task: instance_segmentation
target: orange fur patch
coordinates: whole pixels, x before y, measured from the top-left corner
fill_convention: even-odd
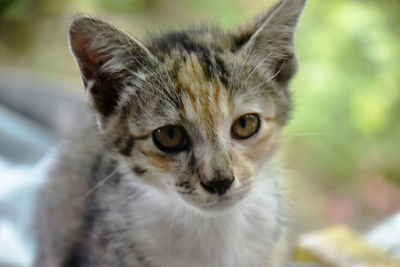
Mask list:
[[[177,77],[177,86],[178,90],[182,90],[186,98],[184,111],[186,116],[190,119],[203,122],[204,123],[203,128],[207,135],[210,139],[214,134],[218,119],[221,114],[221,108],[224,103],[222,101],[222,88],[224,85],[219,81],[210,81],[205,75],[202,67],[196,55],[190,55],[187,59],[185,63],[179,71]]]
[[[263,134],[263,136],[259,138],[256,142],[253,143],[243,152],[244,156],[254,162],[261,158],[266,159],[273,154],[276,150],[278,146],[279,142],[279,129],[273,121],[268,121],[268,127]]]

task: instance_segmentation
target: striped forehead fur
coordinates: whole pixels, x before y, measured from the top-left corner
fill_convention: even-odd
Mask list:
[[[190,99],[192,106],[185,105],[195,111],[203,105],[202,115],[212,115],[212,110],[206,107],[218,107],[221,93],[231,98],[245,96],[255,102],[262,102],[266,103],[265,99],[273,97],[274,86],[271,85],[273,77],[261,79],[258,66],[251,65],[249,61],[245,63],[247,54],[241,55],[235,55],[228,49],[223,50],[220,42],[218,47],[211,42],[207,44],[202,40],[190,39],[185,32],[169,33],[166,39],[157,39],[154,45],[150,47],[151,52],[157,56],[161,63],[157,66],[141,64],[137,69],[131,70],[120,63],[116,64],[119,73],[126,71],[123,81],[124,93],[120,95],[122,102],[127,102],[140,114],[152,112],[144,107],[150,107],[149,102],[157,102],[158,110],[171,108],[177,111],[184,109],[183,101]],[[110,61],[104,66],[111,70],[112,62]],[[282,101],[287,103],[281,107],[288,110],[289,105],[287,101]],[[135,101],[131,101],[132,95],[136,95]],[[114,61],[118,61],[118,57],[114,55]],[[171,39],[178,42],[170,44]],[[136,101],[138,97],[142,101]],[[125,107],[124,112],[129,111]]]

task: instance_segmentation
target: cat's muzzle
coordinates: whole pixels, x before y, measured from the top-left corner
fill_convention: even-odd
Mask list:
[[[203,188],[207,191],[213,194],[217,194],[220,196],[221,196],[227,192],[227,191],[231,186],[234,180],[233,176],[232,178],[214,179],[210,181],[206,182],[203,182],[203,181],[200,183]]]

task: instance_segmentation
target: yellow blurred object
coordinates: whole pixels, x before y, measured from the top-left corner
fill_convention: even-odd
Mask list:
[[[368,245],[362,236],[354,232],[346,226],[337,226],[301,236],[299,242],[295,255],[295,261],[300,262],[312,262],[320,264],[327,267],[400,267],[400,262],[392,258],[386,253],[378,248]]]

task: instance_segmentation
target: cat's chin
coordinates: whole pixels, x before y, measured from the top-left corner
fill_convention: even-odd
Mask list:
[[[230,210],[235,207],[237,203],[241,201],[241,198],[235,199],[229,198],[229,199],[222,197],[215,197],[217,198],[213,201],[208,203],[201,203],[192,201],[184,200],[190,207],[204,214],[215,215],[223,214],[224,213]]]
[[[231,200],[227,200],[225,201],[219,201],[216,203],[211,205],[207,205],[199,208],[201,209],[201,210],[207,213],[214,214],[220,214],[226,211],[228,211],[235,207],[239,200],[237,201]]]

